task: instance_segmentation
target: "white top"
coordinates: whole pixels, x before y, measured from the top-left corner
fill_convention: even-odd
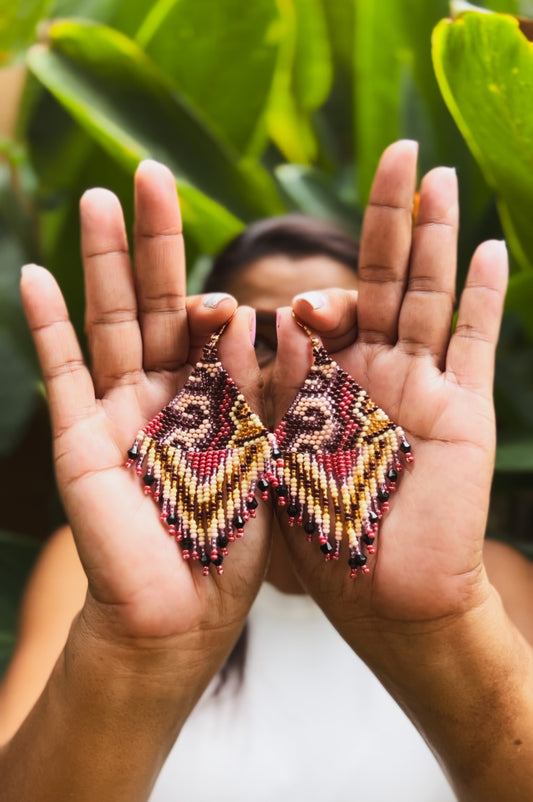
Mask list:
[[[434,757],[410,721],[362,661],[357,658],[309,597],[283,594],[265,582],[250,613],[245,672],[242,685],[236,689],[232,680],[215,697],[212,682],[184,727],[165,764],[149,802],[368,802],[455,802],[456,799]]]

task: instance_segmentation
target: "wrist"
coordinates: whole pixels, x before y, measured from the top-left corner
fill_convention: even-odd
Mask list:
[[[115,626],[89,602],[82,609],[73,623],[64,653],[65,669],[74,675],[67,680],[76,679],[79,671],[83,671],[86,679],[90,676],[99,687],[104,687],[106,696],[111,695],[118,705],[123,704],[130,710],[137,698],[143,703],[148,700],[153,709],[160,706],[169,718],[176,735],[212,678],[222,665],[231,647],[232,641],[210,639],[207,635],[203,640],[198,631],[154,637],[132,635]]]
[[[358,652],[408,715],[444,765],[461,800],[490,802],[504,798],[511,802],[528,798],[532,782],[529,771],[518,772],[524,787],[518,783],[515,796],[504,786],[505,778],[500,766],[529,760],[533,750],[533,701],[529,690],[533,681],[533,652],[506,615],[497,592],[492,589],[483,602],[461,615],[449,619],[401,627],[382,627],[358,640]]]

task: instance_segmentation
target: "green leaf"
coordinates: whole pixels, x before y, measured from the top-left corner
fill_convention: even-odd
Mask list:
[[[22,357],[13,337],[5,330],[0,330],[0,456],[5,456],[11,453],[17,444],[34,409],[36,398],[37,382],[35,372]]]
[[[366,202],[375,171],[382,151],[397,138],[414,138],[420,141],[419,165],[421,173],[438,164],[454,164],[460,171],[463,184],[470,196],[477,192],[479,180],[471,190],[472,175],[467,151],[460,139],[438,90],[431,63],[431,33],[438,20],[447,13],[448,5],[447,0],[437,0],[429,4],[424,0],[386,0],[381,4],[357,3],[354,56],[356,82],[355,94],[356,145],[359,167],[359,187],[361,200]],[[477,214],[488,203],[486,190],[473,208],[471,196],[464,199]]]
[[[517,262],[523,270],[533,270],[533,230],[530,211],[533,201],[533,114],[531,110],[531,100],[533,89],[533,49],[520,30],[516,19],[506,15],[468,12],[454,21],[444,20],[436,26],[433,36],[433,57],[437,78],[444,98],[467,144],[478,162],[487,181],[496,194],[499,212],[509,246]]]
[[[352,70],[353,65],[355,23],[355,7],[358,0],[322,0],[323,10],[328,28],[328,35],[333,59]]]
[[[400,137],[401,78],[405,70],[405,63],[410,57],[403,40],[399,2],[388,2],[380,3],[357,2],[355,8],[355,32],[354,53],[355,75],[355,124],[356,150],[358,166],[359,195],[363,203],[367,201],[371,185],[378,162],[384,148]]]
[[[294,0],[296,13],[297,31],[293,80],[293,90],[299,106],[306,111],[312,111],[320,107],[328,96],[332,83],[332,55],[329,40],[327,23],[324,11],[320,0]]]
[[[93,20],[108,23],[116,16],[117,12],[126,2],[130,7],[135,4],[130,0],[52,0],[50,11],[50,16],[54,18],[65,17],[75,17]],[[143,2],[145,9],[147,5]]]
[[[497,472],[533,472],[533,439],[524,440],[519,440],[499,443],[497,448],[495,468]]]
[[[40,545],[37,541],[22,536],[0,531],[0,676],[5,669],[15,641],[16,625],[20,601],[28,576],[38,554]]]
[[[510,277],[506,295],[505,306],[506,312],[514,312],[520,317],[521,321],[531,340],[533,343],[533,272],[521,272]]]
[[[318,144],[310,115],[326,98],[331,86],[332,76],[332,67],[326,20],[318,0],[278,0],[281,17],[281,44],[278,63],[268,113],[268,126],[271,137],[284,156],[290,161],[305,164],[313,163],[318,157]]]
[[[13,452],[34,409],[39,378],[39,372],[29,334],[22,310],[19,288],[21,266],[28,260],[28,252],[23,249],[30,244],[28,220],[8,182],[9,172],[5,165],[0,170],[0,385],[0,456],[5,457]],[[11,167],[16,182],[21,174]]]
[[[166,0],[159,0],[152,7],[137,34],[136,41],[162,70],[175,82],[180,91],[219,136],[241,153],[249,152],[251,146],[260,150],[265,145],[266,130],[263,115],[269,97],[277,60],[280,33],[279,16],[275,0],[258,0],[243,4],[241,0]]]
[[[362,222],[362,215],[360,211],[343,203],[339,198],[339,191],[331,178],[315,168],[299,165],[285,164],[279,166],[275,171],[280,184],[296,209],[302,213],[335,223],[351,233],[354,237],[359,238]]]
[[[150,157],[164,161],[174,172],[177,179],[185,222],[194,235],[202,236],[202,227],[210,228],[209,248],[215,248],[239,230],[242,225],[236,215],[245,219],[281,211],[282,206],[271,179],[257,166],[238,166],[233,154],[197,119],[194,113],[178,95],[168,80],[134,43],[122,34],[105,27],[86,23],[59,22],[51,25],[49,47],[34,47],[28,54],[28,62],[35,75],[58,99],[75,119],[129,172],[133,172],[140,159]]]
[[[0,11],[0,64],[8,58],[9,54],[20,50],[29,45],[34,39],[37,25],[51,4],[51,0],[19,0],[15,2],[3,2]]]

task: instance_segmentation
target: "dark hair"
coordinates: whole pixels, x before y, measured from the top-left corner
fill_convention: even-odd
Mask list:
[[[204,283],[204,292],[218,291],[227,287],[231,279],[238,270],[266,256],[282,255],[297,259],[318,255],[326,255],[345,265],[356,272],[358,259],[358,241],[345,231],[332,223],[301,214],[293,213],[259,220],[251,224],[232,240],[215,259]]]
[[[264,219],[252,223],[231,241],[215,259],[204,283],[203,292],[214,292],[227,289],[231,280],[239,270],[266,256],[285,255],[295,260],[311,256],[323,255],[328,256],[356,272],[359,249],[357,239],[332,223],[300,214],[293,213]],[[214,696],[218,695],[228,684],[231,677],[235,680],[234,689],[238,690],[244,678],[248,633],[246,623],[233,649],[219,673],[219,680],[214,689]]]

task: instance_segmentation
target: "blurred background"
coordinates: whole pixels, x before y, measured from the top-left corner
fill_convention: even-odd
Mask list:
[[[157,0],[18,0],[0,10],[0,671],[11,649],[19,594],[41,541],[64,520],[54,483],[46,400],[21,309],[18,286],[21,264],[32,260],[51,268],[63,289],[79,336],[83,340],[83,292],[79,244],[78,201],[85,188],[101,184],[117,192],[132,223],[132,177],[138,161],[149,156],[165,162],[175,174],[183,211],[190,291],[197,292],[214,254],[251,220],[294,210],[333,220],[357,235],[378,159],[385,146],[404,136],[420,141],[420,173],[440,164],[455,166],[460,179],[461,215],[459,288],[473,250],[482,239],[505,236],[511,253],[512,273],[498,357],[495,387],[499,443],[489,535],[509,540],[531,554],[533,509],[533,56],[532,0],[491,0],[483,10],[466,3],[441,0],[252,0]]]

